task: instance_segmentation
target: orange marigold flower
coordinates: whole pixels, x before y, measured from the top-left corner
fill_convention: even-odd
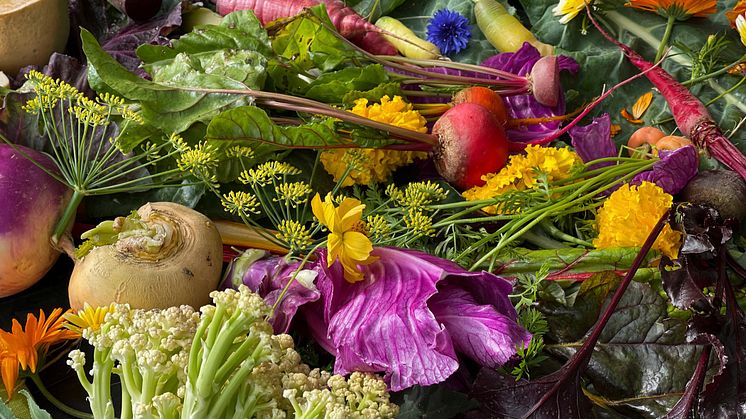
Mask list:
[[[0,374],[7,393],[11,398],[19,373],[19,368],[36,374],[39,357],[39,353],[45,353],[49,346],[64,340],[73,339],[79,337],[74,332],[63,328],[63,309],[57,308],[47,317],[41,309],[38,318],[29,312],[24,328],[15,318],[12,322],[11,332],[0,330]]]
[[[690,17],[705,17],[717,12],[717,4],[715,0],[630,0],[625,6],[648,11],[654,12],[666,18],[673,17],[680,20],[684,20]]]
[[[746,0],[740,0],[734,7],[732,10],[725,12],[725,16],[726,16],[730,23],[731,27],[736,28],[736,20],[739,15],[746,13]]]

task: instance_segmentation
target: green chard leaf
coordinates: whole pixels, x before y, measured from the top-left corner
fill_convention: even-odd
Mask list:
[[[346,96],[350,91],[369,91],[390,80],[383,66],[376,64],[360,67],[350,67],[330,73],[323,74],[313,81],[304,95],[309,98],[328,103],[343,103]]]
[[[316,68],[323,72],[332,71],[348,60],[360,57],[360,54],[351,47],[329,28],[335,28],[329,19],[324,6],[320,5],[311,8],[303,15],[295,17],[290,22],[280,22],[278,25],[282,25],[272,39],[272,44],[276,54],[287,59],[301,71]],[[270,26],[269,30],[274,30]]]
[[[220,50],[210,53],[191,55],[180,53],[171,59],[162,61],[159,65],[150,67],[154,72],[152,81],[143,79],[128,71],[103,50],[93,36],[85,30],[81,30],[84,51],[88,59],[90,71],[110,90],[127,99],[140,102],[142,106],[142,114],[146,122],[166,132],[182,132],[197,121],[207,122],[221,111],[227,108],[249,104],[252,100],[251,96],[239,94],[213,94],[199,89],[228,89],[235,90],[260,89],[264,81],[264,72],[266,68],[266,59],[260,54],[254,51],[236,50]]]
[[[182,53],[191,55],[203,53],[210,53],[220,50],[238,50],[255,51],[267,57],[272,55],[271,43],[266,32],[252,11],[237,11],[225,16],[220,25],[207,25],[199,26],[192,31],[173,41],[170,46],[144,44],[137,49],[137,54],[142,61],[147,72],[152,74],[154,68],[166,65],[178,55]]]

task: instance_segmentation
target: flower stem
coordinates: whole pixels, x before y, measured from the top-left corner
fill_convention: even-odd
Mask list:
[[[93,419],[94,417],[92,414],[75,409],[65,404],[58,399],[49,392],[38,375],[34,374],[30,376],[32,380],[44,397],[50,402],[58,409],[66,414],[77,418],[84,419]]]
[[[668,17],[665,31],[663,37],[660,42],[654,62],[658,62],[663,56],[668,46],[669,41],[676,18],[673,15]]]
[[[74,220],[77,213],[77,210],[84,196],[82,192],[78,190],[74,190],[73,194],[53,232],[51,240],[54,245],[58,244],[60,239],[68,229]]]

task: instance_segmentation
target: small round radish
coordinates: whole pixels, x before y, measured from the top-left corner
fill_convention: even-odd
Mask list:
[[[460,189],[466,189],[485,184],[481,177],[486,174],[498,172],[506,164],[508,156],[508,141],[503,127],[494,115],[485,107],[471,103],[460,103],[447,111],[436,121],[432,133],[438,136],[438,144],[435,151],[434,160],[438,172],[450,183]]]
[[[561,85],[560,80],[560,71],[557,56],[551,55],[540,58],[534,65],[531,71],[530,78],[532,85],[533,96],[540,104],[551,107],[556,107],[559,101]]]
[[[498,120],[504,126],[508,120],[508,113],[504,102],[501,96],[496,92],[489,88],[481,86],[473,86],[461,90],[454,95],[452,102],[455,105],[466,102],[477,104],[483,106],[493,113]]]
[[[631,135],[626,145],[630,148],[628,151],[629,155],[633,155],[637,148],[645,146],[649,149],[650,145],[654,145],[667,134],[655,127],[646,126],[638,129]]]

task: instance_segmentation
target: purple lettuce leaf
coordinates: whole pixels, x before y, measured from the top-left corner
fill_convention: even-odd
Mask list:
[[[288,263],[285,258],[274,256],[267,258],[259,259],[266,255],[265,251],[247,250],[233,261],[230,266],[221,288],[236,288],[242,283],[264,298],[265,302],[270,306],[274,305],[285,287],[292,278],[301,262]],[[313,282],[318,272],[303,268],[297,275],[295,280],[290,286],[270,320],[275,333],[286,333],[289,329],[292,320],[301,305],[318,300],[321,295]]]
[[[528,342],[530,335],[515,323],[516,313],[507,296],[512,287],[506,280],[485,272],[468,272],[454,263],[417,251],[380,247],[373,251],[381,260],[369,266],[363,283],[353,284],[346,283],[338,263],[328,269],[322,264],[316,266],[322,270],[317,279],[317,285],[322,294],[322,301],[304,306],[302,310],[307,319],[311,319],[310,329],[323,345],[332,347],[336,357],[335,372],[343,374],[353,371],[383,371],[392,390],[396,391],[416,385],[428,385],[442,382],[459,368],[456,350],[485,365],[498,366],[514,355],[518,344]],[[327,334],[321,336],[325,323]]]
[[[481,65],[513,73],[519,75],[528,75],[537,61],[541,58],[541,53],[529,43],[525,43],[518,51],[511,53],[501,53],[486,59]],[[561,91],[557,107],[550,107],[539,104],[533,95],[517,95],[504,97],[505,102],[511,118],[521,119],[526,118],[538,118],[565,115],[565,106],[564,95]],[[556,132],[562,123],[561,121],[555,121],[508,128],[507,133],[509,140],[516,142],[526,142],[546,137]],[[559,71],[565,70],[575,74],[579,71],[579,66],[575,60],[566,56],[558,56]]]
[[[585,163],[596,159],[617,156],[617,148],[611,136],[611,121],[609,115],[606,113],[598,117],[594,117],[590,124],[583,126],[578,125],[570,129],[568,133],[571,138],[571,143],[577,153]],[[591,170],[615,164],[612,162],[596,163],[588,168]]]
[[[140,45],[149,44],[166,45],[169,41],[167,35],[182,25],[182,2],[177,2],[171,10],[147,21],[132,23],[124,27],[102,44],[102,48],[129,70],[143,77],[148,75],[140,67],[141,61],[137,56],[135,52]]]
[[[656,184],[666,192],[673,195],[681,191],[687,184],[698,173],[698,154],[693,144],[670,151],[663,150],[659,152],[660,160],[654,164],[652,170],[641,173],[637,175],[631,180],[630,184],[639,184],[644,181],[648,181]]]

